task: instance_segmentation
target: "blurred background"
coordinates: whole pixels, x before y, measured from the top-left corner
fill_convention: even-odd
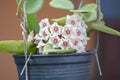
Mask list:
[[[100,62],[103,74],[103,80],[120,80],[120,57],[119,59],[120,55],[119,49],[120,47],[120,38],[118,37],[113,36],[104,34],[105,33],[100,33],[100,41],[99,54]],[[20,26],[19,25],[19,21],[17,17],[16,16],[16,10],[17,6],[15,1],[8,0],[4,0],[0,2],[0,40],[18,40],[22,39],[21,30]],[[120,13],[119,6],[120,8],[119,2],[120,4],[120,0],[101,0],[101,3],[102,11],[104,15],[104,19],[107,24],[107,25],[120,31]],[[15,66],[14,61],[11,54],[7,53],[0,53],[0,80],[18,80],[17,71]],[[66,11],[58,10],[51,8],[49,8],[48,2],[51,0],[45,0],[45,4],[47,4],[43,6],[43,8],[40,13],[37,13],[41,16],[38,16],[40,21],[41,18],[49,17],[47,18],[58,18],[65,15],[66,14],[71,14]],[[91,80],[100,80],[100,75],[99,77],[98,71],[95,60],[94,58],[92,64],[93,69],[91,73]],[[78,5],[80,0],[71,0],[76,4],[76,9]],[[90,44],[90,47],[93,48],[95,44],[93,39]],[[94,2],[94,0],[85,0],[88,2]],[[91,45],[92,44],[94,45]]]

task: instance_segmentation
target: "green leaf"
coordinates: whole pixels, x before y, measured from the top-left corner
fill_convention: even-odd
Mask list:
[[[40,29],[37,18],[32,14],[28,14],[27,17],[27,23],[28,21],[27,28],[29,34],[31,31],[34,31],[36,35],[38,33]]]
[[[44,52],[44,54],[49,53],[54,53],[58,54],[67,53],[72,53],[77,51],[74,49],[47,49],[49,50],[44,50],[43,54]]]
[[[95,3],[89,3],[91,4],[87,4],[82,7],[78,10],[70,10],[70,12],[78,13],[85,12],[92,12],[96,10],[97,6]]]
[[[80,13],[82,17],[85,22],[95,21],[97,18],[96,10],[97,6],[95,3],[89,3],[91,4],[87,4],[82,7],[78,10],[70,10],[70,12],[79,13]]]
[[[27,14],[32,14],[38,12],[42,7],[43,6],[44,0],[26,0],[26,10]],[[21,6],[22,12],[23,10],[23,2]],[[16,0],[18,4],[20,1],[20,0]]]
[[[69,10],[74,9],[74,7],[73,3],[69,0],[50,0],[52,1],[48,4],[52,7],[62,9]]]
[[[21,40],[3,40],[5,41],[0,41],[0,52],[5,52],[9,53],[16,54],[24,55],[24,42]],[[34,43],[29,41],[29,42],[26,43],[27,51],[28,53],[26,54],[30,54],[32,51],[34,54],[37,53],[36,43],[35,45]]]
[[[62,17],[57,19],[53,19],[50,21],[54,22],[58,22],[56,23],[63,26],[66,24],[66,17]]]
[[[90,27],[91,29],[103,32],[109,34],[116,36],[120,36],[120,32],[112,28],[106,26],[104,22],[93,22]]]
[[[53,47],[49,44],[47,44],[43,49],[43,54],[54,53],[59,53],[57,54],[64,53],[72,53],[76,51],[75,49],[57,49],[51,48]]]
[[[95,21],[97,19],[97,15],[96,11],[92,11],[92,12],[85,13],[81,13],[81,15],[84,21],[87,22]]]

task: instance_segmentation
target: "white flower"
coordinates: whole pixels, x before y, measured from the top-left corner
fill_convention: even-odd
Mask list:
[[[48,18],[44,19],[42,19],[40,23],[39,22],[40,28],[39,34],[36,35],[35,38],[34,38],[38,45],[37,44],[37,48],[39,48],[40,53],[42,52],[43,48],[47,43],[51,44],[53,48],[70,49],[68,48],[76,49],[78,53],[84,52],[87,44],[88,39],[89,41],[89,37],[87,37],[87,35],[86,30],[88,26],[85,23],[82,19],[82,17],[78,14],[73,14],[75,15],[70,15],[72,16],[68,15],[66,17],[66,24],[63,26],[58,25],[55,21],[51,26],[48,20]]]
[[[83,46],[79,47],[79,49],[77,51],[77,53],[80,53],[85,52],[85,48],[87,47],[84,46]]]
[[[50,34],[49,30],[50,24],[48,18],[44,18],[46,19],[42,19],[39,24],[40,25],[40,29],[39,34],[40,35],[42,39],[47,40],[49,39]]]
[[[82,45],[86,46],[87,45],[87,41],[91,39],[90,38],[86,36],[86,38],[85,36],[83,40],[80,41],[84,44]]]
[[[66,20],[66,24],[72,25],[74,27],[82,27],[87,28],[87,26],[84,21],[83,21],[81,16],[79,14],[75,14],[70,16],[68,15],[67,14]]]
[[[77,25],[78,27],[82,27],[86,26],[85,22],[83,21],[81,16],[77,15],[76,14],[77,18]]]
[[[52,34],[56,34],[54,33],[61,34],[63,33],[63,27],[59,25],[55,22],[50,26],[51,35]]]
[[[42,40],[38,43],[37,48],[42,48],[46,45]]]
[[[74,34],[76,28],[70,25],[65,25],[64,27],[64,31],[62,35],[65,37],[71,38],[75,37]]]
[[[77,50],[77,53],[80,53],[84,51],[85,47],[85,45],[83,45],[82,41],[81,41],[77,38],[72,40],[72,44],[70,45],[71,47],[72,48]]]
[[[66,49],[70,48],[71,41],[68,39],[66,39],[62,38],[61,41],[60,41],[58,46],[62,49]]]
[[[88,28],[88,26],[84,23],[86,22],[82,20],[81,23],[81,27]]]
[[[72,16],[67,15],[66,18],[66,24],[68,25],[69,24],[75,26],[77,25],[77,15],[70,15]]]
[[[41,38],[42,37],[38,34],[35,34],[37,35],[33,38],[36,40],[40,40]]]
[[[31,31],[29,35],[28,36],[27,42],[28,41],[33,41],[34,37],[34,31]]]
[[[85,36],[84,33],[82,33],[80,29],[76,29],[76,32],[74,33],[76,37],[80,40],[83,40]]]
[[[41,31],[43,29],[50,26],[50,24],[48,18],[44,18],[46,19],[42,19],[39,24],[40,28]]]
[[[34,41],[37,45],[41,40],[41,36],[38,34],[36,34],[36,36],[34,38],[35,41]]]
[[[51,35],[48,29],[49,28],[45,28],[39,32],[39,36],[40,35],[42,39],[47,40],[48,40]]]
[[[39,53],[42,53],[44,46],[46,45],[43,41],[42,39],[41,42],[40,40],[37,46],[38,50],[39,48]]]
[[[50,43],[53,47],[54,48],[58,48],[59,42],[61,42],[61,40],[59,36],[57,35],[59,34],[54,34],[54,35],[50,37],[48,43]]]

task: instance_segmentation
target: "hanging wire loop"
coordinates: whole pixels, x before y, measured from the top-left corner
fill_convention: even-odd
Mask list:
[[[99,72],[100,77],[102,77],[102,72],[99,59],[98,55],[99,43],[99,32],[97,30],[97,37],[96,44],[96,48],[97,52],[95,54],[97,64]],[[100,0],[96,0],[97,8],[97,22],[100,22],[101,20],[100,16],[101,12],[101,6],[100,2],[102,2]]]
[[[22,15],[24,15],[23,19],[24,23],[23,21],[23,28],[22,26],[23,31],[22,32],[24,45],[24,49],[25,61],[26,62],[25,67],[24,65],[22,72],[21,73],[21,75],[23,71],[24,73],[24,68],[25,70],[25,74],[26,80],[28,80],[28,72],[27,59],[27,48],[26,44],[27,40],[26,37],[27,33],[26,32],[27,20],[26,7],[26,0],[23,0],[23,8],[24,14]]]

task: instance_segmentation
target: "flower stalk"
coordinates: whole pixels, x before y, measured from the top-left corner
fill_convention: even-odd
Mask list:
[[[80,9],[84,2],[84,0],[80,0],[80,5],[79,3],[78,11]]]
[[[23,20],[20,13],[21,13],[21,10],[20,9],[22,5],[23,1],[24,0],[20,0],[20,2],[18,3],[16,15],[19,19],[21,22]]]

